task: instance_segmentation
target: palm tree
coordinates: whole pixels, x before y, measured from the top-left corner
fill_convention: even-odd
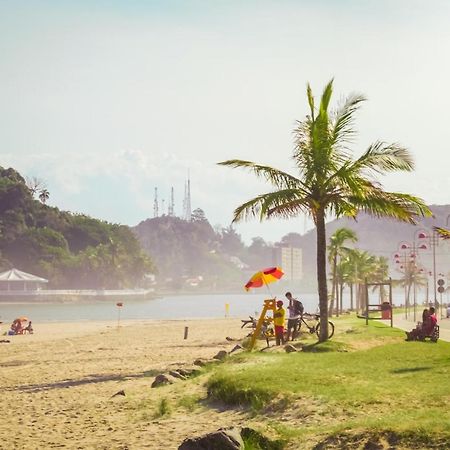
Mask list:
[[[339,298],[337,286],[337,275],[338,257],[347,254],[350,249],[344,246],[345,241],[357,242],[357,236],[355,232],[348,228],[343,227],[336,230],[330,238],[330,243],[328,247],[328,260],[331,265],[332,279],[332,284],[331,299],[329,309],[330,315],[333,314],[335,298],[336,300],[336,310],[338,316],[339,314]]]
[[[371,281],[381,283],[386,281],[388,277],[389,273],[389,263],[388,258],[381,256],[375,258],[374,262],[374,266],[371,275]],[[379,289],[379,295],[380,303],[386,301],[386,294],[385,285],[380,284],[377,288]]]
[[[365,291],[364,286],[365,282],[373,272],[376,261],[376,257],[365,251],[354,249],[349,254],[350,263],[353,267],[353,282],[356,289],[356,308],[357,312],[363,310],[365,303]]]
[[[272,217],[292,218],[303,212],[312,217],[316,228],[317,256],[317,275],[321,324],[328,324],[328,306],[326,264],[326,233],[325,220],[327,215],[355,217],[360,210],[378,217],[387,216],[414,224],[416,215],[432,215],[430,211],[421,199],[407,194],[384,191],[374,176],[388,172],[413,170],[413,161],[408,151],[396,144],[387,144],[378,141],[373,144],[356,160],[351,157],[348,146],[355,134],[354,117],[360,105],[366,99],[360,95],[352,95],[334,112],[328,111],[333,90],[333,79],[324,88],[319,105],[317,107],[310,85],[306,86],[310,113],[294,130],[295,142],[293,157],[299,173],[295,176],[278,169],[248,161],[234,159],[218,163],[233,168],[247,168],[273,185],[274,190],[251,199],[235,209],[233,223],[251,217],[257,217],[261,220]],[[325,341],[328,337],[327,326],[322,326],[319,341]]]
[[[49,195],[50,195],[48,190],[44,188],[44,189],[41,190],[39,194],[39,198],[42,203],[45,204],[49,197]]]

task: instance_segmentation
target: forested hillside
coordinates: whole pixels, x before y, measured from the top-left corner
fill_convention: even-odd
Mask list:
[[[139,243],[129,227],[102,221],[83,215],[60,211],[58,208],[47,206],[45,202],[48,194],[41,196],[41,201],[34,198],[33,190],[28,187],[23,177],[13,169],[0,168],[0,270],[6,270],[12,267],[49,279],[49,287],[58,288],[114,288],[135,287],[141,285],[145,274],[153,271],[152,261],[141,249]]]
[[[241,288],[246,275],[230,258],[221,244],[221,235],[215,232],[201,210],[197,209],[193,214],[190,222],[177,217],[165,216],[145,220],[135,227],[134,230],[144,249],[152,255],[157,266],[157,277],[159,286],[175,290],[187,289],[194,287],[198,289],[210,289]],[[232,248],[232,255],[236,256],[244,246],[237,235],[234,245],[230,244]]]

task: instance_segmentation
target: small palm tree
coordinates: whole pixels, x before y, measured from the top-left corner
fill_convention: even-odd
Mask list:
[[[303,212],[312,217],[316,228],[317,256],[317,274],[320,314],[321,324],[328,324],[328,305],[326,263],[326,231],[325,222],[327,215],[355,217],[360,210],[379,217],[385,216],[412,223],[417,215],[432,215],[430,211],[421,199],[407,194],[384,191],[376,178],[379,174],[398,171],[413,171],[412,157],[407,150],[396,144],[374,143],[357,159],[352,159],[348,146],[355,134],[354,123],[354,116],[365,98],[360,95],[352,95],[334,112],[330,112],[329,108],[333,90],[333,80],[325,86],[320,102],[317,106],[310,86],[306,87],[310,113],[304,120],[298,123],[294,131],[295,145],[293,156],[299,174],[295,176],[275,168],[249,161],[234,159],[218,163],[233,168],[247,168],[257,176],[264,178],[273,186],[273,190],[249,200],[235,209],[233,223],[251,217],[257,217],[261,220],[272,217],[291,218]],[[325,341],[328,337],[327,326],[321,326],[319,341]]]
[[[331,299],[329,308],[330,316],[333,312],[335,299],[337,301],[336,308],[337,315],[339,312],[339,296],[337,286],[337,275],[338,259],[349,252],[350,249],[344,245],[346,241],[357,242],[357,236],[355,232],[348,228],[343,227],[336,230],[330,238],[330,243],[328,247],[328,259],[331,266],[332,278],[332,282]]]
[[[49,197],[49,195],[50,195],[48,190],[44,188],[44,189],[41,190],[39,194],[39,198],[42,203],[45,204]]]

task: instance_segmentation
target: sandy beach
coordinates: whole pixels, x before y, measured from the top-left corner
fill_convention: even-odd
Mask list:
[[[191,408],[192,402],[205,397],[204,377],[200,376],[188,382],[181,380],[171,385],[155,388],[150,387],[155,375],[172,369],[191,367],[196,358],[211,358],[221,349],[230,350],[237,343],[226,340],[227,335],[238,340],[248,333],[240,328],[240,319],[227,319],[124,322],[119,329],[116,322],[87,322],[56,324],[34,324],[35,334],[20,336],[0,336],[12,342],[0,344],[0,384],[2,415],[0,423],[0,449],[48,449],[57,448],[80,449],[176,449],[185,437],[212,431],[222,426],[252,423],[247,416],[235,411],[221,411],[200,406]],[[173,413],[158,418],[158,407],[163,397],[173,406]],[[125,390],[125,396],[112,396],[120,390]],[[184,340],[184,328],[189,327],[188,339]],[[3,323],[2,332],[7,329]]]

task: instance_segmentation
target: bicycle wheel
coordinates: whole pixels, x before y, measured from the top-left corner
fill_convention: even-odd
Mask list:
[[[331,339],[334,334],[334,324],[330,321],[328,321],[328,339]],[[320,337],[320,321],[315,328],[315,330],[317,337]]]

